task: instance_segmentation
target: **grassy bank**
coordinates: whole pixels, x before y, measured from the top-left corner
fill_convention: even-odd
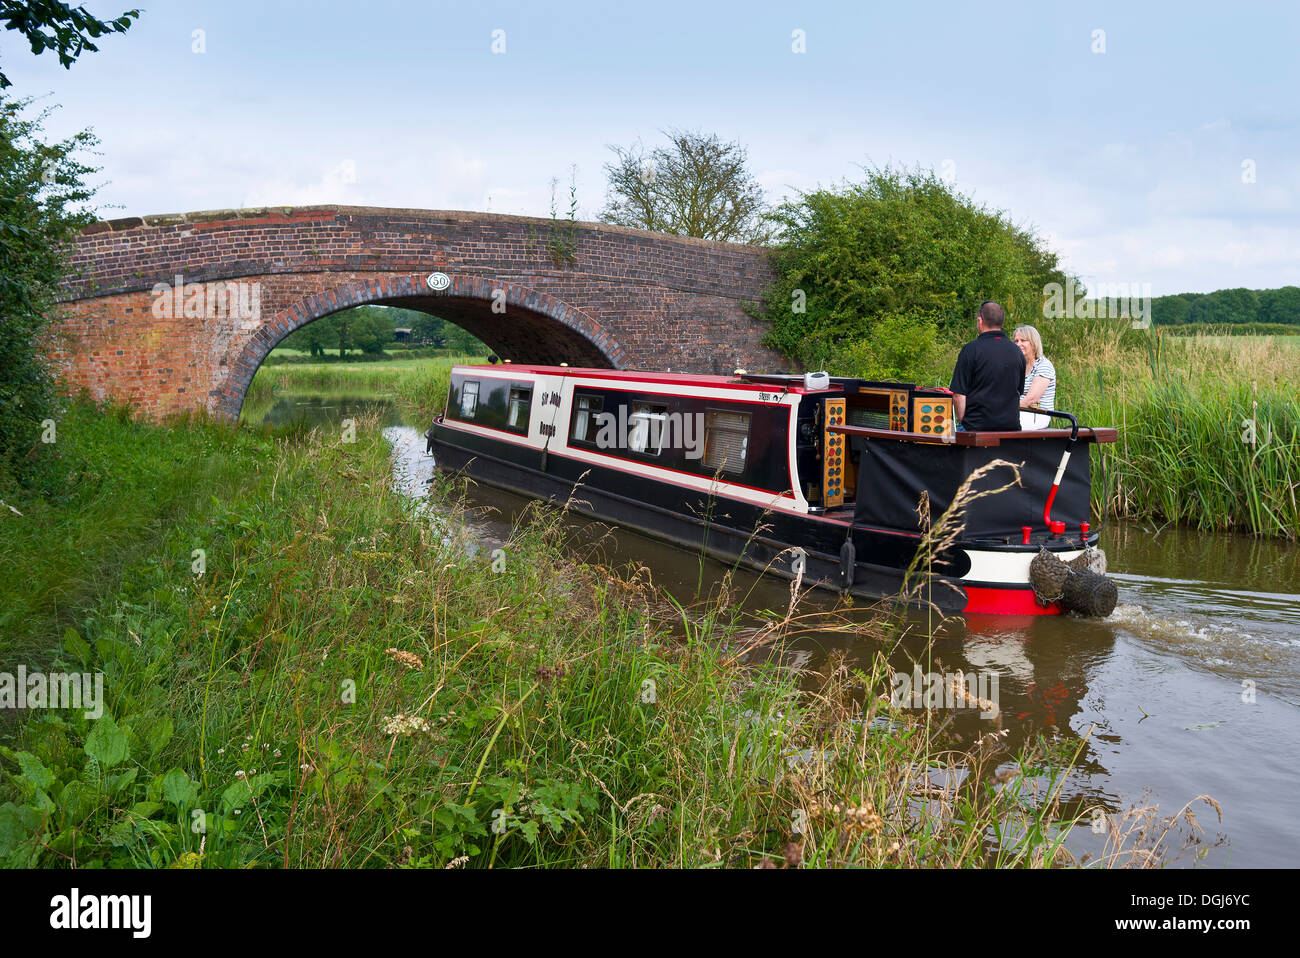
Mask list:
[[[473,552],[457,525],[451,490],[434,491],[445,520],[422,512],[392,491],[387,448],[374,425],[361,424],[355,443],[341,443],[335,431],[279,437],[197,423],[170,429],[105,418],[101,440],[80,450],[75,431],[66,454],[93,471],[138,456],[142,473],[187,450],[210,457],[202,473],[215,475],[144,535],[130,521],[159,511],[139,495],[119,495],[124,532],[114,545],[120,572],[73,612],[28,618],[28,648],[43,648],[45,668],[104,673],[105,715],[94,720],[74,711],[32,711],[0,754],[5,804],[0,807],[0,862],[12,866],[538,866],[1049,865],[1070,861],[1059,842],[1074,820],[1057,803],[1068,754],[1007,755],[993,729],[971,751],[952,751],[938,713],[894,710],[876,694],[889,686],[882,663],[872,676],[833,668],[822,677],[795,676],[774,657],[749,665],[725,605],[678,610],[652,590],[577,561],[559,546],[555,515],[538,512],[499,553]],[[53,531],[76,537],[85,512],[73,501],[3,518],[5,578],[39,563]],[[6,633],[5,662],[24,662]]]
[[[119,586],[127,557],[159,549],[179,522],[201,523],[214,500],[233,501],[245,490],[257,486],[263,469],[272,461],[274,450],[249,433],[211,425],[165,430],[133,423],[126,408],[102,409],[73,402],[58,423],[55,444],[39,447],[43,461],[33,488],[0,488],[0,646],[7,655],[28,661],[46,654],[65,627],[75,625],[87,606]]]
[[[1095,321],[1062,326],[1047,344],[1060,376],[1057,407],[1077,413],[1083,422],[1118,426],[1122,432],[1118,444],[1094,448],[1093,497],[1097,513],[1128,518],[1183,522],[1200,529],[1234,531],[1295,539],[1300,529],[1300,373],[1293,345],[1273,337],[1170,336],[1161,331],[1134,331],[1124,322]]]

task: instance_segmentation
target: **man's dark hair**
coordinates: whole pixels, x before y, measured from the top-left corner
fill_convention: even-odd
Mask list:
[[[979,316],[987,327],[991,329],[1002,329],[1005,318],[1004,309],[994,301],[985,301],[980,305]]]

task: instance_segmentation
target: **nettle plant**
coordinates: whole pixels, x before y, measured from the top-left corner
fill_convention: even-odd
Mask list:
[[[288,772],[268,769],[256,775],[236,774],[234,782],[219,791],[202,786],[203,775],[175,767],[146,778],[140,770],[156,766],[176,732],[161,687],[152,681],[176,651],[165,628],[151,628],[139,614],[122,621],[121,635],[107,630],[87,641],[75,629],[67,629],[54,668],[82,668],[103,673],[107,688],[127,689],[96,719],[80,711],[48,710],[28,716],[21,751],[0,746],[0,763],[12,799],[0,806],[0,865],[7,867],[55,866],[158,867],[193,864],[202,850],[220,862],[224,850],[248,830],[241,819],[263,794],[288,782]]]

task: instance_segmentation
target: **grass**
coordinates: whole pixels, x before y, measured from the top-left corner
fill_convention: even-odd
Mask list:
[[[0,490],[0,637],[5,654],[21,658],[34,656],[76,621],[89,602],[115,589],[123,574],[123,557],[138,550],[149,552],[159,547],[182,518],[200,522],[213,499],[229,501],[257,481],[273,452],[249,434],[211,425],[169,430],[133,423],[126,408],[97,409],[84,403],[72,403],[58,425],[57,442],[48,448],[35,488]]]
[[[1290,346],[1279,346],[1275,337],[1176,336],[1128,329],[1126,324],[1100,320],[1063,328],[1054,348],[1059,376],[1058,407],[1077,413],[1082,422],[1120,427],[1118,444],[1094,447],[1093,498],[1097,512],[1127,518],[1184,522],[1198,529],[1232,531],[1295,539],[1300,530],[1300,373]]]
[[[377,399],[391,399],[399,403],[421,422],[425,422],[442,410],[446,398],[451,367],[458,364],[481,362],[477,357],[460,356],[449,359],[405,359],[355,365],[333,364],[317,364],[262,366],[254,377],[246,395],[241,421],[259,423],[269,407],[282,395],[298,396],[365,397]]]
[[[882,622],[850,626],[881,650],[865,673],[833,661],[821,674],[802,675],[784,666],[779,647],[796,609],[767,623],[762,661],[741,651],[755,643],[724,594],[690,608],[676,606],[636,577],[624,578],[579,560],[563,547],[559,513],[537,509],[499,553],[473,552],[460,521],[457,490],[441,483],[432,493],[435,510],[421,509],[392,490],[387,447],[374,423],[360,423],[355,444],[340,442],[335,431],[275,435],[196,422],[172,427],[141,425],[81,409],[75,416],[103,430],[94,443],[74,429],[60,456],[99,475],[134,458],[141,478],[117,495],[121,534],[99,550],[119,563],[113,576],[89,581],[79,603],[27,617],[25,647],[50,669],[103,672],[107,712],[98,719],[52,710],[31,713],[1,753],[0,860],[5,865],[152,867],[537,867],[1049,866],[1073,863],[1061,843],[1085,812],[1061,807],[1060,788],[1076,754],[1042,741],[1012,756],[995,727],[970,748],[959,745],[936,710],[903,710],[889,704],[886,648],[894,639]],[[4,516],[5,574],[40,566],[53,532],[77,539],[88,516],[82,499]],[[165,484],[142,478],[174,458],[168,475],[193,475],[168,509],[141,494]],[[142,529],[133,520],[166,512],[166,518]],[[196,574],[193,550],[204,549],[205,566]],[[20,658],[5,635],[7,663]]]
[[[1278,347],[1293,348],[1300,347],[1300,335],[1268,335],[1248,338],[1262,341],[1269,347]],[[1237,335],[1204,335],[1203,340],[1207,343],[1234,348],[1241,346],[1244,337]]]

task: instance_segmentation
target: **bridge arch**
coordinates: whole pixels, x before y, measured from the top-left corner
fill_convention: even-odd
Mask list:
[[[226,380],[212,392],[212,410],[218,414],[237,420],[253,376],[272,349],[290,334],[321,318],[360,305],[387,305],[423,311],[467,329],[504,358],[527,357],[528,362],[602,368],[623,368],[629,363],[625,351],[601,325],[581,311],[548,294],[516,283],[504,283],[480,277],[448,274],[445,289],[431,288],[428,273],[350,281],[300,298],[263,323],[230,363]]]
[[[152,420],[200,411],[228,418],[237,416],[250,381],[269,351],[294,329],[348,307],[372,303],[419,309],[470,329],[504,358],[527,362],[722,373],[735,369],[789,369],[789,362],[764,344],[770,328],[750,307],[761,300],[775,275],[767,249],[655,233],[604,224],[463,211],[399,209],[324,205],[298,208],[272,207],[130,217],[91,224],[77,237],[60,297],[58,329],[49,353],[71,388],[128,403]],[[232,285],[258,303],[255,320],[227,316],[219,306]],[[202,286],[208,291],[196,301],[218,304],[215,312],[190,308],[190,294]],[[445,290],[432,290],[425,281],[433,270],[453,278]]]

